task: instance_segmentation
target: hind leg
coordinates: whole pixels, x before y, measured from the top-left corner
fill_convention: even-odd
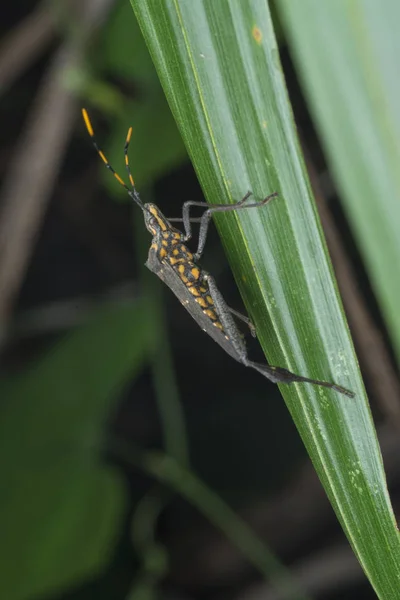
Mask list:
[[[251,361],[246,358],[244,364],[249,367],[253,368],[262,374],[274,383],[284,383],[289,384],[295,382],[299,382],[310,383],[319,386],[325,387],[334,390],[351,398],[354,398],[354,393],[336,384],[304,377],[296,374],[284,368],[256,363]]]
[[[232,314],[238,319],[245,323],[248,327],[252,336],[252,337],[257,338],[256,329],[250,318],[235,310],[228,306],[227,305],[228,311]]]
[[[212,276],[205,272],[204,279],[208,285],[210,293],[221,323],[229,340],[237,355],[236,359],[244,365],[256,370],[274,383],[284,383],[289,384],[295,382],[301,382],[308,383],[332,389],[351,398],[355,395],[350,391],[336,384],[304,377],[296,374],[284,368],[254,362],[248,359],[246,346],[234,321],[232,315],[232,311],[227,305]]]

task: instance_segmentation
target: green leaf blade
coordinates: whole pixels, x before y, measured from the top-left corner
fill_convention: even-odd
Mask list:
[[[250,189],[259,200],[275,190],[280,194],[265,208],[217,216],[216,222],[250,316],[256,325],[259,339],[271,364],[283,366],[302,375],[335,382],[356,392],[356,398],[352,400],[328,390],[306,384],[282,385],[281,391],[322,482],[351,543],[370,580],[382,598],[395,598],[399,574],[400,544],[389,497],[379,448],[357,363],[302,159],[280,65],[277,47],[267,6],[262,0],[194,3],[185,0],[160,3],[132,0],[132,4],[159,74],[162,84],[209,203],[231,203],[238,200]]]

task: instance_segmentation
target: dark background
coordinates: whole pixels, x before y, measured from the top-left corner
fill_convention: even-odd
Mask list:
[[[1,20],[0,73],[1,132],[0,167],[2,177],[0,234],[1,404],[0,444],[2,460],[0,563],[5,566],[1,598],[108,599],[153,597],[207,599],[275,598],[272,585],[218,529],[178,487],[146,473],[141,461],[154,450],[165,450],[169,435],[178,446],[188,442],[191,471],[243,517],[302,585],[309,598],[328,600],[375,597],[356,561],[313,470],[277,388],[255,373],[236,364],[202,333],[170,292],[143,267],[150,239],[139,211],[102,165],[91,144],[80,115],[80,105],[88,107],[99,140],[112,164],[123,175],[123,145],[129,124],[135,128],[129,158],[143,200],[156,202],[168,216],[179,216],[184,200],[203,198],[127,1],[61,2],[54,7],[23,0],[9,5]],[[282,62],[297,123],[324,224],[377,421],[394,507],[398,502],[396,408],[380,403],[381,383],[371,369],[365,338],[353,318],[365,306],[369,333],[376,335],[392,387],[398,385],[387,335],[367,277],[343,215],[278,22]],[[244,310],[215,231],[212,227],[202,264],[213,273],[230,305]],[[349,268],[359,296],[349,299],[343,268]],[[256,341],[249,340],[250,355],[262,360]],[[342,245],[337,249],[335,233],[340,229]],[[176,425],[176,416],[184,418],[184,429]]]

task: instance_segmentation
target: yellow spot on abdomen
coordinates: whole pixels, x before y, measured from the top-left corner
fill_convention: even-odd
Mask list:
[[[207,304],[205,300],[204,299],[200,297],[201,298],[196,298],[196,302],[201,306],[204,308],[207,308]]]
[[[200,275],[200,271],[198,267],[193,267],[191,270],[191,272],[194,278],[197,279],[198,279]]]
[[[196,287],[192,286],[191,286],[187,288],[191,294],[195,296],[200,296],[200,293]]]
[[[166,254],[167,256],[167,250],[166,252],[165,248],[161,248],[159,252],[161,258],[165,258]]]
[[[203,311],[210,319],[215,320],[217,319],[217,315],[216,314],[213,310],[209,309],[207,309]]]

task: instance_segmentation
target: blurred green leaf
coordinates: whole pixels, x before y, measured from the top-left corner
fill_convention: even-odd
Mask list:
[[[286,26],[294,60],[299,69],[333,173],[360,249],[366,262],[370,277],[384,313],[392,340],[400,360],[400,312],[398,308],[400,293],[400,271],[397,267],[400,263],[400,110],[399,60],[400,54],[400,3],[396,0],[352,2],[345,0],[306,0],[300,3],[289,0],[279,0],[283,20]]]
[[[104,464],[101,452],[104,427],[121,389],[141,368],[153,342],[152,325],[149,313],[143,303],[136,302],[130,306],[101,309],[91,322],[65,337],[24,374],[10,378],[1,384],[0,445],[0,460],[2,476],[2,491],[0,497],[0,552],[2,576],[0,582],[0,597],[9,600],[19,600],[61,589],[93,576],[108,562],[113,551],[125,503],[124,485],[116,470]]]
[[[124,114],[113,124],[111,138],[106,144],[108,157],[111,163],[116,165],[122,177],[126,179],[125,172],[123,149],[128,129],[132,125],[133,131],[129,151],[129,160],[134,177],[139,189],[153,182],[175,167],[180,166],[187,156],[183,142],[160,87],[157,93],[146,97],[145,101],[126,103]],[[102,179],[108,189],[130,201],[126,192],[122,187],[117,185],[107,170],[103,169]],[[139,220],[141,215],[137,213]]]
[[[307,376],[336,382],[349,388],[357,394],[353,401],[333,392],[305,384],[281,386],[282,393],[326,491],[354,550],[378,594],[383,598],[397,598],[400,557],[399,537],[387,491],[381,456],[358,366],[338,295],[298,142],[284,82],[267,3],[263,0],[212,2],[131,0],[134,9],[158,72],[172,111],[177,121],[205,194],[210,203],[230,203],[241,198],[250,188],[259,200],[275,190],[280,194],[267,208],[217,216],[216,221],[246,305],[257,328],[259,338],[270,362]]]
[[[160,84],[147,48],[142,36],[136,20],[128,3],[124,1],[119,1],[103,33],[99,50],[101,57],[100,68],[113,77],[120,77],[128,81],[134,80],[135,84],[148,89],[160,89]]]
[[[129,153],[130,161],[134,177],[139,187],[144,187],[174,168],[179,166],[188,157],[180,134],[173,118],[137,22],[128,3],[119,2],[99,41],[93,61],[94,74],[84,85],[82,91],[89,102],[104,111],[108,111],[111,121],[111,135],[107,141],[101,140],[109,160],[120,174],[125,178],[125,167],[123,150],[128,128],[132,125],[133,131]],[[113,193],[130,201],[124,190],[118,186],[109,173],[104,170],[102,177],[104,184]],[[114,84],[98,79],[100,75],[113,81],[117,79],[122,86],[123,94]]]

